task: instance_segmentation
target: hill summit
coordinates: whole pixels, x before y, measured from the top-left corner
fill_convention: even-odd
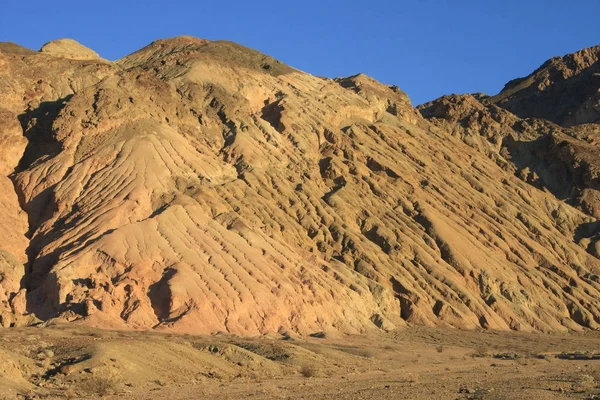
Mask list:
[[[62,39],[56,40],[47,43],[38,51],[54,56],[77,60],[95,60],[101,57],[94,51],[82,45],[74,40],[66,38]]]

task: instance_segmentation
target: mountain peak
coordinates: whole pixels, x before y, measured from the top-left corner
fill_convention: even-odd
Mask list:
[[[210,42],[207,40],[190,36],[175,36],[177,37],[167,38],[156,40],[141,49],[134,52],[116,61],[125,68],[129,68],[139,66],[150,63],[176,53],[183,51],[192,51]]]
[[[210,42],[209,40],[195,37],[190,35],[179,35],[181,36],[176,36],[168,38],[160,39],[153,41],[150,45],[158,45],[166,47],[169,46],[183,45],[187,44],[200,45],[205,44]]]
[[[271,57],[253,49],[226,40],[213,41],[187,36],[180,36],[172,38],[157,40],[142,49],[124,57],[115,63],[126,69],[137,67],[147,68],[151,66],[160,69],[178,68],[182,66],[189,66],[194,63],[200,61],[260,71],[275,76],[291,72],[296,70]]]
[[[54,56],[77,60],[97,60],[101,57],[94,51],[72,39],[66,38],[62,38],[57,40],[51,41],[45,44],[40,48],[39,52]]]
[[[490,102],[506,109],[522,118],[534,117],[547,119],[560,125],[569,126],[587,123],[596,123],[600,121],[600,44],[560,57],[552,57],[544,63],[536,70],[526,77],[514,79],[507,83],[501,92],[495,96],[488,98]]]

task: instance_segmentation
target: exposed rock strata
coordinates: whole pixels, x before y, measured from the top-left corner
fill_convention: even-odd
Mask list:
[[[0,306],[14,318],[30,313],[43,320],[57,318],[107,327],[146,329],[157,328],[196,333],[228,332],[249,335],[271,332],[364,331],[370,329],[392,329],[408,322],[434,326],[551,331],[594,329],[600,324],[600,263],[597,246],[596,125],[576,130],[587,139],[547,121],[526,120],[472,97],[445,99],[421,116],[403,92],[362,75],[336,80],[313,77],[257,52],[232,43],[182,37],[158,41],[116,63],[28,52],[12,45],[0,45],[0,107],[4,108],[0,137],[14,149],[0,156],[7,216],[1,215],[0,230],[14,234],[0,244],[9,261]],[[557,157],[551,146],[562,148],[557,168],[574,171],[554,186],[542,174],[550,158]],[[526,144],[537,140],[550,141],[534,158],[531,162]],[[583,173],[584,182],[574,179],[574,173]]]

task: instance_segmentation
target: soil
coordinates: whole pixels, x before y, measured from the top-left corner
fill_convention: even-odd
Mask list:
[[[191,399],[235,399],[239,398],[266,399],[510,399],[592,399],[600,397],[600,334],[593,332],[574,334],[550,334],[460,330],[411,327],[394,332],[369,335],[343,335],[319,337],[274,337],[244,338],[226,335],[206,336],[180,335],[152,332],[110,331],[70,325],[0,330],[0,390],[6,399],[31,398]]]

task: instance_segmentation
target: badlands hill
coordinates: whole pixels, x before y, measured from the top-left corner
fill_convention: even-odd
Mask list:
[[[361,74],[336,80],[311,76],[253,50],[228,42],[181,37],[158,41],[114,63],[101,59],[96,53],[69,39],[48,43],[38,53],[11,43],[0,43],[0,312],[3,326],[58,319],[102,327],[252,335],[270,333],[363,332],[412,324],[545,332],[600,327],[600,233],[598,89],[598,47],[550,60],[531,76],[509,83],[498,96],[469,95],[444,97],[415,109],[402,91]]]

